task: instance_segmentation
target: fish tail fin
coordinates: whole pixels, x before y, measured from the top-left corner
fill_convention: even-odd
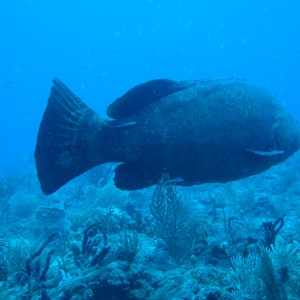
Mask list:
[[[99,164],[106,162],[101,155],[97,142],[97,138],[103,126],[103,122],[98,114],[96,113],[85,104],[69,89],[58,79],[54,78],[53,84],[47,106],[40,125],[35,152],[35,157],[38,177],[43,191],[46,195],[53,193],[70,180]]]

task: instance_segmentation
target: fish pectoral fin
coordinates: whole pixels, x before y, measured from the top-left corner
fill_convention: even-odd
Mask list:
[[[126,118],[134,114],[148,105],[154,102],[159,100],[164,97],[176,92],[183,90],[192,86],[196,85],[197,82],[193,81],[177,81],[165,79],[158,79],[156,80],[152,80],[145,83],[139,85],[131,89],[127,92],[121,97],[117,99],[109,106],[107,110],[107,114],[110,118],[115,119]]]
[[[274,156],[279,155],[284,153],[284,151],[280,150],[264,151],[255,150],[251,149],[247,149],[246,151],[260,156]]]
[[[161,172],[156,169],[151,168],[147,166],[142,166],[138,163],[124,163],[116,167],[114,180],[115,184],[119,189],[124,190],[136,190],[148,187],[155,184],[159,181],[161,177],[163,172]]]

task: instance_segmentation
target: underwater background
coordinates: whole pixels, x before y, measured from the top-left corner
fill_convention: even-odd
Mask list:
[[[14,0],[1,2],[0,17],[0,139],[0,298],[15,299],[300,299],[300,246],[299,199],[300,157],[298,152],[292,158],[262,174],[226,184],[207,184],[186,188],[173,188],[166,177],[155,187],[135,192],[123,192],[115,188],[112,180],[114,165],[109,165],[93,170],[73,181],[52,196],[42,195],[36,176],[33,155],[39,124],[46,106],[53,77],[57,76],[91,107],[104,116],[106,107],[132,87],[148,80],[162,78],[185,80],[226,77],[246,78],[249,82],[265,88],[275,96],[296,118],[300,118],[300,38],[300,2],[296,0],[283,1],[191,0],[80,1],[76,0]],[[166,216],[165,224],[160,221],[156,203],[159,194],[165,206],[172,202],[179,210],[180,218]]]

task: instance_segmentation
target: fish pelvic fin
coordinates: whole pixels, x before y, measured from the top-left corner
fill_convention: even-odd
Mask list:
[[[104,125],[99,115],[92,110],[58,79],[54,78],[53,84],[46,109],[41,122],[37,138],[35,153],[35,157],[38,177],[44,194],[52,194],[69,181],[97,165],[106,162],[101,155],[97,142],[99,134]]]

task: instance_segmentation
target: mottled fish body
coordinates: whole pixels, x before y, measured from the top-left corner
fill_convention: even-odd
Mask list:
[[[108,119],[102,118],[87,106],[58,79],[54,79],[54,83],[40,127],[35,154],[38,175],[43,191],[47,194],[53,193],[70,180],[95,166],[108,162],[117,162],[121,163],[115,170],[115,185],[121,189],[135,190],[156,184],[165,171],[177,184],[188,185],[207,182],[226,182],[257,174],[286,159],[300,148],[300,131],[296,120],[265,90],[247,83],[243,80],[231,79],[216,79],[193,81],[175,81],[164,79],[150,81],[135,87],[111,104],[107,110]]]

